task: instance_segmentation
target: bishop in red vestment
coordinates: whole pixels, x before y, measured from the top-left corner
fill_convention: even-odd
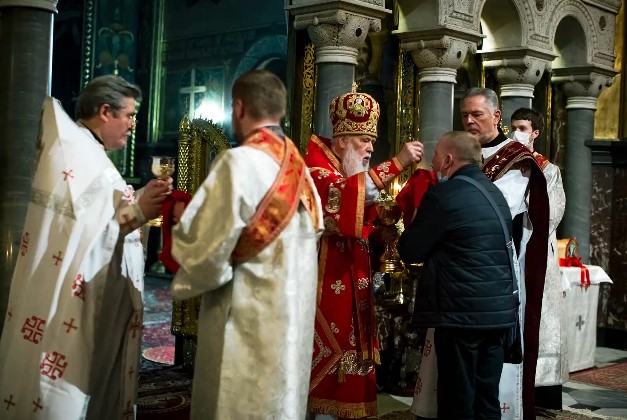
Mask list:
[[[379,360],[375,321],[368,237],[374,228],[375,213],[373,204],[379,193],[408,166],[419,161],[422,155],[422,145],[417,142],[406,143],[398,155],[368,170],[368,164],[377,137],[377,123],[380,113],[379,105],[371,96],[361,93],[349,93],[334,99],[330,106],[330,114],[333,124],[333,140],[313,135],[310,141],[305,159],[321,199],[325,231],[321,241],[319,256],[319,271],[313,357],[309,401],[309,410],[314,413],[331,415],[342,418],[360,418],[377,415],[376,398],[376,386],[374,366]]]

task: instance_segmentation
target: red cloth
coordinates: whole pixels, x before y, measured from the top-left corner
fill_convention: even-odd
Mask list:
[[[437,183],[437,177],[433,171],[424,169],[417,169],[410,177],[405,185],[397,195],[396,200],[400,207],[403,215],[403,223],[405,227],[408,227],[412,220],[416,209],[419,207],[422,197],[426,193],[430,186]]]
[[[581,283],[582,287],[587,288],[591,285],[589,270],[585,266],[581,261],[581,259],[577,257],[568,257],[566,258],[559,258],[559,266],[564,267],[579,267],[581,271]]]
[[[172,228],[174,224],[174,207],[177,202],[184,202],[186,207],[191,200],[193,196],[180,190],[173,190],[163,203],[162,208],[162,212],[163,220],[161,229],[162,231],[162,248],[159,259],[169,271],[175,273],[179,270],[179,264],[174,259],[171,252],[172,248]]]

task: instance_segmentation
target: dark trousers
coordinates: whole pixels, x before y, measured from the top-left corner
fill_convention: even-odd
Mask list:
[[[499,384],[503,366],[503,344],[505,336],[505,330],[488,330],[441,328],[436,328],[434,338],[437,356],[438,378],[437,390],[438,418],[448,420],[501,419],[501,412],[499,406]]]

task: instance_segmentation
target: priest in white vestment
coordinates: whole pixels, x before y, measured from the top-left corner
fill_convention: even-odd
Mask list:
[[[0,342],[0,397],[4,402],[1,418],[23,420],[134,419],[142,326],[143,254],[138,227],[160,213],[160,205],[169,189],[168,182],[152,181],[135,196],[133,188],[126,184],[104,150],[123,147],[134,126],[135,103],[140,97],[139,88],[116,76],[103,76],[92,81],[79,96],[77,107],[78,124],[70,119],[56,100],[49,98],[44,102],[37,166],[16,266],[12,280],[7,312]]]
[[[546,268],[546,250],[548,234],[548,199],[545,180],[531,153],[521,150],[521,145],[512,145],[513,140],[509,139],[498,130],[498,124],[501,116],[496,93],[489,89],[474,88],[468,91],[462,101],[461,108],[463,129],[476,136],[482,145],[483,171],[501,191],[509,205],[514,225],[513,235],[516,245],[519,281],[521,335],[532,344],[526,348],[523,341],[524,361],[519,364],[504,363],[499,389],[499,396],[502,419],[535,419],[534,387],[542,293]],[[434,330],[429,328],[425,344],[411,411],[421,417],[437,418],[436,390],[437,386],[437,356],[433,344]],[[525,265],[529,252],[534,252],[533,265]],[[528,300],[526,285],[532,285],[531,301]],[[528,246],[535,233],[533,246]],[[532,273],[532,278],[526,278],[526,273]],[[535,206],[530,213],[530,202]],[[525,374],[525,362],[528,369]],[[531,312],[526,314],[526,308]]]
[[[295,146],[281,131],[280,122],[285,113],[286,93],[282,81],[267,71],[251,71],[241,76],[233,86],[232,130],[241,146],[224,152],[217,157],[203,183],[173,229],[172,255],[180,265],[172,285],[173,298],[183,299],[201,295],[191,415],[193,419],[300,419],[305,417],[313,348],[315,310],[317,287],[317,241],[323,230],[320,202],[307,169]]]
[[[528,108],[519,108],[511,115],[511,126],[515,139],[525,146],[529,148],[541,169],[546,179],[550,210],[547,267],[545,284],[543,293],[538,362],[536,369],[536,397],[538,406],[555,409],[562,409],[562,392],[561,385],[568,381],[569,374],[568,369],[567,335],[562,286],[558,260],[556,230],[564,214],[566,200],[559,168],[539,153],[534,151],[534,142],[544,128],[544,118],[539,112]]]

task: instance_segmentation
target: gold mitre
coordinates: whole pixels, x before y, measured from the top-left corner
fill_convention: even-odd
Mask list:
[[[377,125],[380,114],[380,107],[377,101],[369,95],[364,93],[347,93],[334,99],[330,104],[329,113],[333,126],[333,138],[344,135],[369,135],[377,137]]]

